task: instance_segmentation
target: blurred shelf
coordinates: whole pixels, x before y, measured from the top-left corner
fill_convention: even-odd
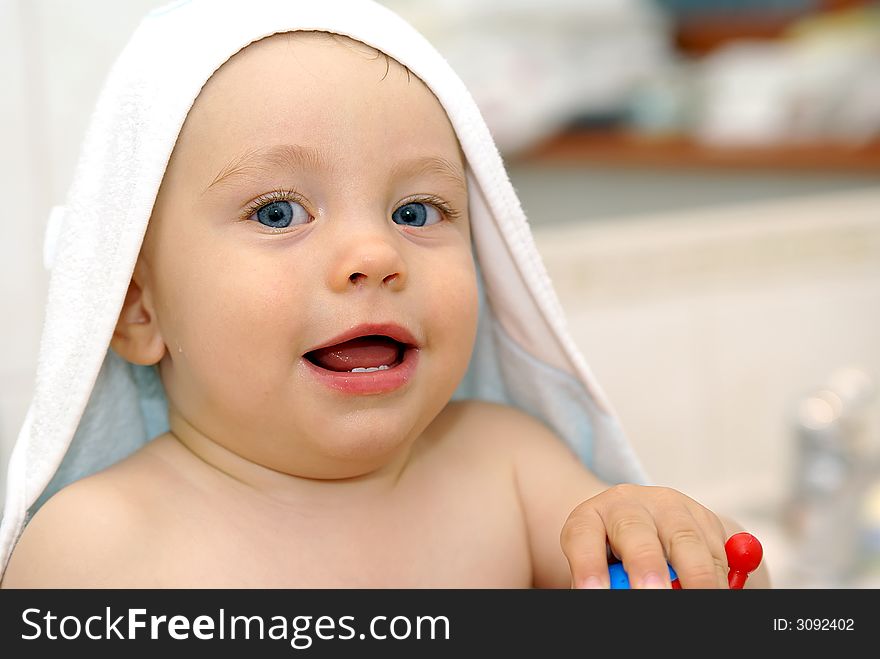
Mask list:
[[[880,139],[864,145],[850,146],[837,143],[792,145],[760,147],[736,147],[706,146],[686,137],[648,137],[619,130],[598,131],[588,130],[563,133],[511,158],[511,162],[533,164],[580,164],[643,167],[674,168],[764,169],[780,171],[810,171],[828,173],[847,173],[876,174],[880,179]]]
[[[674,36],[676,46],[680,52],[697,56],[707,54],[728,43],[743,40],[769,40],[781,38],[792,24],[803,17],[805,13],[761,12],[740,12],[727,14],[705,15],[682,19],[676,27]]]
[[[729,43],[742,40],[774,40],[784,37],[788,30],[802,20],[821,15],[829,16],[869,7],[875,0],[813,0],[812,3],[791,2],[788,9],[784,3],[762,7],[751,4],[738,7],[729,4],[726,10],[707,2],[701,6],[693,5],[692,10],[677,17],[674,32],[675,45],[683,53],[698,56],[707,54],[720,47]]]

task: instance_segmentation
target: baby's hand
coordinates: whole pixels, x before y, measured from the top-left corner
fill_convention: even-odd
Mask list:
[[[633,588],[671,588],[667,560],[673,567],[683,588],[728,588],[726,555],[724,546],[726,533],[721,521],[714,513],[684,494],[669,488],[623,484],[611,487],[581,503],[572,511],[562,529],[561,544],[571,570],[572,586],[576,588],[608,588],[610,584],[606,546],[621,560]]]

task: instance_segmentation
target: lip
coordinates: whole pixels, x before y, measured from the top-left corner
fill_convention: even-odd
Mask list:
[[[411,333],[406,328],[394,323],[374,323],[372,324],[361,324],[321,344],[315,346],[306,351],[304,354],[341,343],[364,336],[377,335],[384,335],[389,337],[400,343],[404,344],[408,347],[419,348],[418,343]]]
[[[380,323],[378,324],[362,324],[308,350],[301,358],[308,370],[321,384],[341,393],[356,395],[372,395],[389,393],[405,386],[413,378],[419,359],[419,345],[413,336],[405,327],[392,323]],[[370,372],[339,372],[321,368],[304,356],[310,352],[348,341],[361,336],[382,335],[387,336],[404,345],[403,355],[399,364],[386,370]]]

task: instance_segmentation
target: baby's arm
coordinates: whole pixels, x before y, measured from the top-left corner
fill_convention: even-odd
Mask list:
[[[93,479],[85,479],[62,489],[44,504],[26,527],[13,551],[0,587],[5,588],[85,588],[116,587],[131,580],[131,566],[138,564],[137,552],[142,550],[133,531],[140,514],[127,498],[110,485]]]
[[[659,586],[669,587],[667,556],[684,588],[727,588],[727,567],[724,543],[729,536],[743,529],[731,520],[721,518],[697,502],[674,489],[626,484],[611,486],[600,481],[543,423],[510,409],[509,429],[515,442],[514,469],[529,536],[535,587],[609,586],[606,539],[611,550],[622,560],[634,586],[647,585],[644,577],[653,573],[660,578]],[[766,569],[762,566],[747,580],[747,588],[770,587]]]

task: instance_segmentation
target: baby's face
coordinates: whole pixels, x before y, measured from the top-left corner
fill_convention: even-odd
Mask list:
[[[421,81],[397,64],[355,42],[324,34],[299,33],[269,37],[242,50],[211,77],[191,109],[164,177],[145,240],[141,263],[166,351],[160,363],[175,432],[199,432],[251,461],[288,473],[321,478],[353,476],[379,467],[422,431],[448,401],[466,369],[474,341],[477,311],[476,280],[471,251],[464,166],[455,134],[441,105]]]

